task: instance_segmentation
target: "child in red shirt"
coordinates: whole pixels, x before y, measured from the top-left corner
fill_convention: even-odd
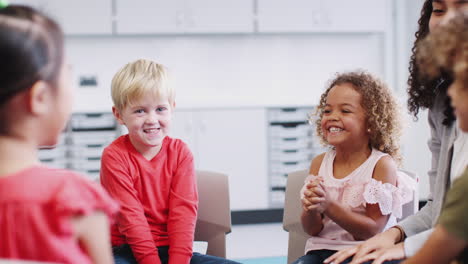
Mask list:
[[[71,171],[49,168],[39,164],[37,152],[38,147],[55,145],[60,134],[63,130],[71,112],[71,85],[69,68],[64,57],[63,44],[63,34],[59,26],[51,19],[29,7],[13,5],[8,6],[2,5],[0,11],[0,121],[0,186],[0,258],[83,264],[93,263],[112,264],[111,246],[108,237],[109,231],[108,216],[117,212],[118,206],[98,185]]]
[[[162,65],[146,60],[138,60],[124,66],[113,78],[111,92],[114,105],[113,112],[119,123],[127,127],[129,133],[120,137],[104,150],[101,162],[101,183],[121,205],[121,211],[117,221],[112,230],[112,239],[113,251],[116,263],[130,263],[153,264],[168,263],[172,264],[205,263],[236,263],[225,259],[192,252],[192,247],[197,214],[198,198],[192,154],[185,143],[178,139],[174,139],[168,136],[173,111],[175,106],[174,91],[168,82],[166,70]]]

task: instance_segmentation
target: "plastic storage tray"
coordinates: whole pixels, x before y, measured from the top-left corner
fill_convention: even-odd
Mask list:
[[[303,161],[283,162],[272,162],[270,169],[271,173],[287,174],[295,171],[302,170],[309,168],[310,164],[310,160],[305,160]]]
[[[297,150],[290,150],[276,151],[271,153],[271,160],[273,161],[288,162],[298,162],[307,161],[311,159],[312,153],[310,149],[301,149]]]
[[[70,139],[73,145],[101,145],[106,146],[112,142],[116,137],[117,136],[117,132],[112,130],[113,131],[90,131],[72,132],[70,136]]]
[[[115,118],[112,113],[81,113],[77,114],[74,114],[71,120],[71,129],[104,129],[115,128],[117,124]]]
[[[309,137],[310,135],[310,129],[309,125],[305,124],[300,124],[302,125],[292,126],[274,125],[270,127],[270,135],[273,137],[289,138],[296,137]]]
[[[268,120],[271,122],[308,122],[308,117],[311,112],[312,114],[312,109],[302,108],[279,108],[277,109],[270,109],[268,112]]]

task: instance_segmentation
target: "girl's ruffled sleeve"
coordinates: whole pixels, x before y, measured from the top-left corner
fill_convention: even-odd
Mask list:
[[[71,232],[70,218],[75,216],[88,215],[96,211],[101,211],[107,215],[111,224],[115,219],[115,217],[119,210],[119,206],[98,183],[89,180],[83,176],[75,174],[67,176],[58,192],[56,193],[55,198],[52,204],[55,212],[58,223],[57,224],[60,230],[65,233]]]
[[[405,173],[398,170],[397,186],[372,179],[365,185],[363,195],[364,203],[374,204],[378,204],[382,214],[387,215],[391,214],[398,218],[402,218],[402,209],[403,205],[411,201],[412,201],[414,192],[416,187],[416,182]]]
[[[300,191],[300,198],[303,199],[305,195],[304,196],[304,192],[306,191],[306,186],[310,181],[314,180],[319,177],[314,175],[313,175],[309,175],[305,178],[304,183],[304,184]]]

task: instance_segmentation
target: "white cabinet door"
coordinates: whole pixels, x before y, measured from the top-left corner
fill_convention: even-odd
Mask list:
[[[196,127],[197,113],[193,111],[189,110],[181,110],[183,111],[176,110],[173,114],[173,116],[169,135],[174,138],[178,138],[184,141],[188,146],[192,152],[195,158],[195,165],[198,169],[198,163],[199,159],[198,158],[196,136]]]
[[[229,176],[231,210],[268,209],[268,192],[267,161],[267,132],[266,109],[250,109],[242,110],[238,110],[222,110],[204,111],[200,113],[200,118],[198,136],[199,168],[205,170],[219,171],[225,173]]]
[[[75,1],[53,0],[40,0],[41,4],[40,8],[57,20],[62,27],[66,35],[108,35],[112,34],[112,0],[85,0]]]
[[[322,0],[324,16],[328,18],[328,24],[324,24],[324,30],[344,32],[385,32],[389,27],[389,20],[392,14],[392,8],[391,1],[387,0],[356,0],[352,1],[346,0]]]
[[[137,1],[131,0],[116,0],[116,34],[155,34],[178,33],[183,33],[183,22],[184,0],[141,0]]]
[[[7,1],[11,4],[16,4],[30,6],[34,8],[38,8],[40,5],[40,3],[38,3],[42,0],[10,0],[12,1]]]
[[[12,0],[11,4],[22,4],[34,7],[44,12],[58,22],[66,35],[107,35],[112,34],[112,0],[82,0],[78,1],[62,0]]]
[[[258,0],[258,28],[259,32],[381,32],[386,30],[389,16],[391,15],[391,3],[387,0],[356,0],[352,1],[346,0]]]
[[[254,30],[254,17],[253,10],[254,6],[252,0],[186,0],[185,25],[185,32],[192,33],[252,33]]]
[[[243,110],[239,109],[215,109],[202,111],[182,110],[177,110],[174,115],[170,136],[186,141],[194,154],[196,169],[214,171],[224,173],[229,176],[231,210],[243,210],[264,209],[268,208],[268,193],[269,189],[267,171],[267,125],[265,109],[249,109]]]
[[[253,0],[173,0],[169,1],[165,0],[139,0],[137,5],[134,0],[116,0],[116,32],[119,34],[170,34],[193,33],[248,33],[253,32]]]

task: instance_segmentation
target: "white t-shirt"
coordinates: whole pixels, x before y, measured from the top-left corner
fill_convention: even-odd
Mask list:
[[[459,127],[457,121],[457,126],[455,131],[456,135],[456,138],[454,142],[450,176],[451,183],[461,175],[464,171],[468,164],[468,133],[463,132]]]

